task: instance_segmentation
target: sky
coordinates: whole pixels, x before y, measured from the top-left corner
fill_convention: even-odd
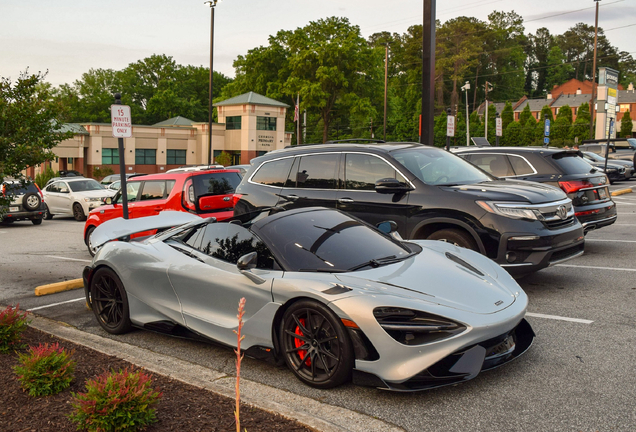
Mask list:
[[[121,70],[129,64],[154,54],[166,54],[182,65],[209,66],[210,34],[210,7],[201,0],[0,0],[0,14],[3,22],[0,28],[0,76],[15,79],[28,67],[30,73],[48,70],[47,81],[56,86],[66,83],[71,84],[91,68]],[[359,26],[364,37],[382,31],[404,33],[409,26],[422,23],[423,0],[323,0],[319,2],[306,0],[220,0],[215,9],[214,38],[214,70],[234,77],[233,61],[253,48],[268,44],[268,36],[276,34],[280,29],[292,30],[317,20],[332,16],[347,17],[352,24]],[[444,0],[436,2],[436,18],[443,22],[459,16],[472,16],[485,21],[492,11],[514,11],[524,17],[526,33],[534,33],[539,27],[547,27],[552,34],[560,34],[578,22],[594,25],[595,4],[594,0]],[[636,0],[601,0],[598,25],[607,30],[606,34],[613,45],[636,56]]]

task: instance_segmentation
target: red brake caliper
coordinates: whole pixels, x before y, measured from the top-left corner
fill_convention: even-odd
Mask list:
[[[296,348],[298,348],[305,344],[305,342],[298,338],[294,338],[294,344]],[[298,350],[298,354],[301,360],[304,358],[307,352],[306,350]],[[304,336],[298,325],[295,330],[295,333],[300,336]],[[311,366],[311,361],[309,357],[305,362],[306,366]],[[304,327],[305,325],[305,319],[299,319],[299,321]]]

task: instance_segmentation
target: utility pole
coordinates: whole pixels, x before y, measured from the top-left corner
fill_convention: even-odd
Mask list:
[[[383,136],[383,140],[386,141],[386,135],[387,113],[387,102],[388,80],[388,42],[385,45],[385,71],[384,94],[384,115]]]
[[[465,85],[460,88],[465,92],[466,98],[466,145],[468,146],[470,145],[470,141],[469,139],[470,135],[469,128],[469,118],[468,97],[468,90],[470,90],[470,82],[466,81]]]
[[[591,116],[590,125],[590,138],[593,139],[595,138],[595,133],[593,129],[594,123],[595,100],[596,96],[596,73],[597,51],[598,22],[599,8],[599,4],[600,0],[594,0],[596,4],[595,27],[594,47],[593,56],[592,86],[592,95],[590,103],[590,112]]]
[[[489,106],[488,99],[488,91],[493,89],[488,87],[490,87],[490,84],[487,80],[485,83],[485,137],[487,140],[488,136],[488,104]]]
[[[213,151],[212,140],[212,132],[213,110],[213,69],[214,35],[214,13],[217,0],[212,0],[204,2],[205,4],[209,4],[211,12],[211,24],[210,47],[210,60],[209,83],[209,119],[208,125],[209,131],[208,138],[209,136],[208,160],[207,162],[210,166],[212,163],[212,155]]]
[[[422,56],[422,97],[421,120],[421,130],[420,143],[424,144],[433,145],[434,141],[434,96],[435,84],[434,80],[435,76],[435,12],[436,0],[423,0],[423,26],[422,45],[423,49]]]

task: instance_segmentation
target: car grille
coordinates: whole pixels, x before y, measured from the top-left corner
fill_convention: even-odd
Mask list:
[[[572,225],[575,221],[574,210],[571,202],[564,203],[566,204],[558,203],[555,205],[546,205],[539,207],[539,211],[541,212],[542,220],[548,229],[556,229],[566,227]],[[559,209],[562,205],[565,206],[566,211],[565,218],[559,215]]]
[[[555,229],[565,227],[570,225],[574,223],[574,215],[572,215],[565,219],[555,218],[548,220],[546,219],[544,222],[546,226],[550,229]]]

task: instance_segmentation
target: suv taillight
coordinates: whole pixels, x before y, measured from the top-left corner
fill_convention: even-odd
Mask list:
[[[242,196],[242,194],[233,194],[231,202],[233,208],[237,206],[236,205],[241,198]]]
[[[192,179],[188,179],[184,185],[182,196],[182,203],[183,207],[192,212],[196,212],[194,188],[193,184]]]
[[[35,187],[36,187],[41,198],[41,199],[45,199],[44,198],[43,194],[39,186],[35,183],[34,182]]]
[[[588,188],[593,186],[591,182],[587,180],[574,180],[572,181],[560,181],[558,182],[561,189],[567,194],[575,192],[581,189]]]

